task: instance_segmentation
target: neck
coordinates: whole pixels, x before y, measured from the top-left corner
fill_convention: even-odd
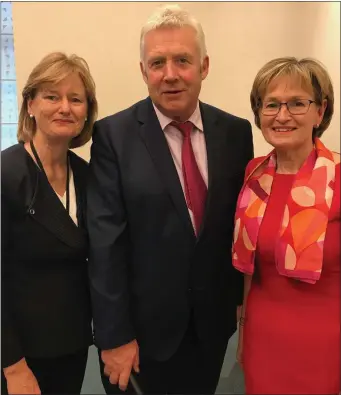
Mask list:
[[[69,141],[64,139],[52,139],[47,137],[41,133],[37,132],[33,139],[33,144],[44,167],[48,167],[51,168],[61,166],[65,166],[67,162],[67,156]]]
[[[305,144],[298,148],[299,149],[292,150],[282,149],[284,150],[276,149],[277,173],[286,174],[296,174],[312,151],[313,147],[313,143],[311,140],[310,144]]]

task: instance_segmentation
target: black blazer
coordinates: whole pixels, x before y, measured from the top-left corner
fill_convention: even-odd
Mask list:
[[[89,346],[92,342],[91,315],[91,305],[87,274],[87,262],[88,244],[85,229],[85,187],[88,168],[87,163],[70,151],[70,162],[74,177],[77,205],[78,228],[74,223],[50,185],[44,173],[40,171],[21,143],[4,150],[1,154],[1,178],[2,294],[2,320],[1,324],[2,336],[2,367],[8,366],[26,356],[43,358],[69,354]]]
[[[92,295],[96,344],[103,349],[113,348],[137,338],[141,353],[159,360],[165,360],[175,352],[186,330],[192,311],[197,332],[203,342],[218,342],[226,346],[228,339],[236,329],[236,305],[242,303],[243,283],[242,275],[232,268],[231,251],[235,206],[243,180],[245,167],[254,154],[251,127],[248,121],[234,116],[204,103],[200,103],[207,149],[208,169],[208,194],[204,220],[198,239],[195,236],[179,179],[167,142],[149,98],[119,113],[96,122],[94,129],[88,191],[88,229],[90,240],[90,284]]]

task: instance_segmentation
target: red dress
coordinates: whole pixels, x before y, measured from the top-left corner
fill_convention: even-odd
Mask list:
[[[314,284],[305,283],[279,275],[274,264],[274,248],[287,196],[290,191],[294,176],[278,174],[274,178],[269,202],[259,231],[255,270],[247,304],[243,351],[246,394],[339,394],[341,389],[340,380],[340,312],[341,308],[340,291],[340,163],[336,167],[336,182],[324,247],[324,258],[321,278]]]

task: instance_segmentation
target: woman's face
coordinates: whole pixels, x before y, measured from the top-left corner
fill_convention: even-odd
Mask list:
[[[324,99],[322,106],[318,106],[315,102],[309,102],[309,100],[314,101],[313,91],[303,87],[299,78],[288,76],[283,76],[275,79],[269,84],[262,102],[262,107],[259,111],[261,130],[266,141],[277,149],[286,149],[295,150],[307,144],[312,145],[312,136],[314,125],[320,125],[327,103]],[[277,114],[274,114],[280,103],[288,103],[290,112],[285,104],[281,105]]]
[[[81,79],[77,73],[73,73],[57,84],[51,84],[47,83],[42,85],[34,98],[28,101],[28,112],[34,116],[37,128],[35,132],[45,134],[50,138],[54,138],[70,140],[80,134],[83,129],[88,109],[87,98],[85,88]]]

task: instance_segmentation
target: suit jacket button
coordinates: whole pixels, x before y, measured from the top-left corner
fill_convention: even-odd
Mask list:
[[[192,292],[192,288],[188,288],[188,292]]]
[[[33,215],[35,214],[35,210],[34,209],[30,209],[29,212],[32,216]]]

